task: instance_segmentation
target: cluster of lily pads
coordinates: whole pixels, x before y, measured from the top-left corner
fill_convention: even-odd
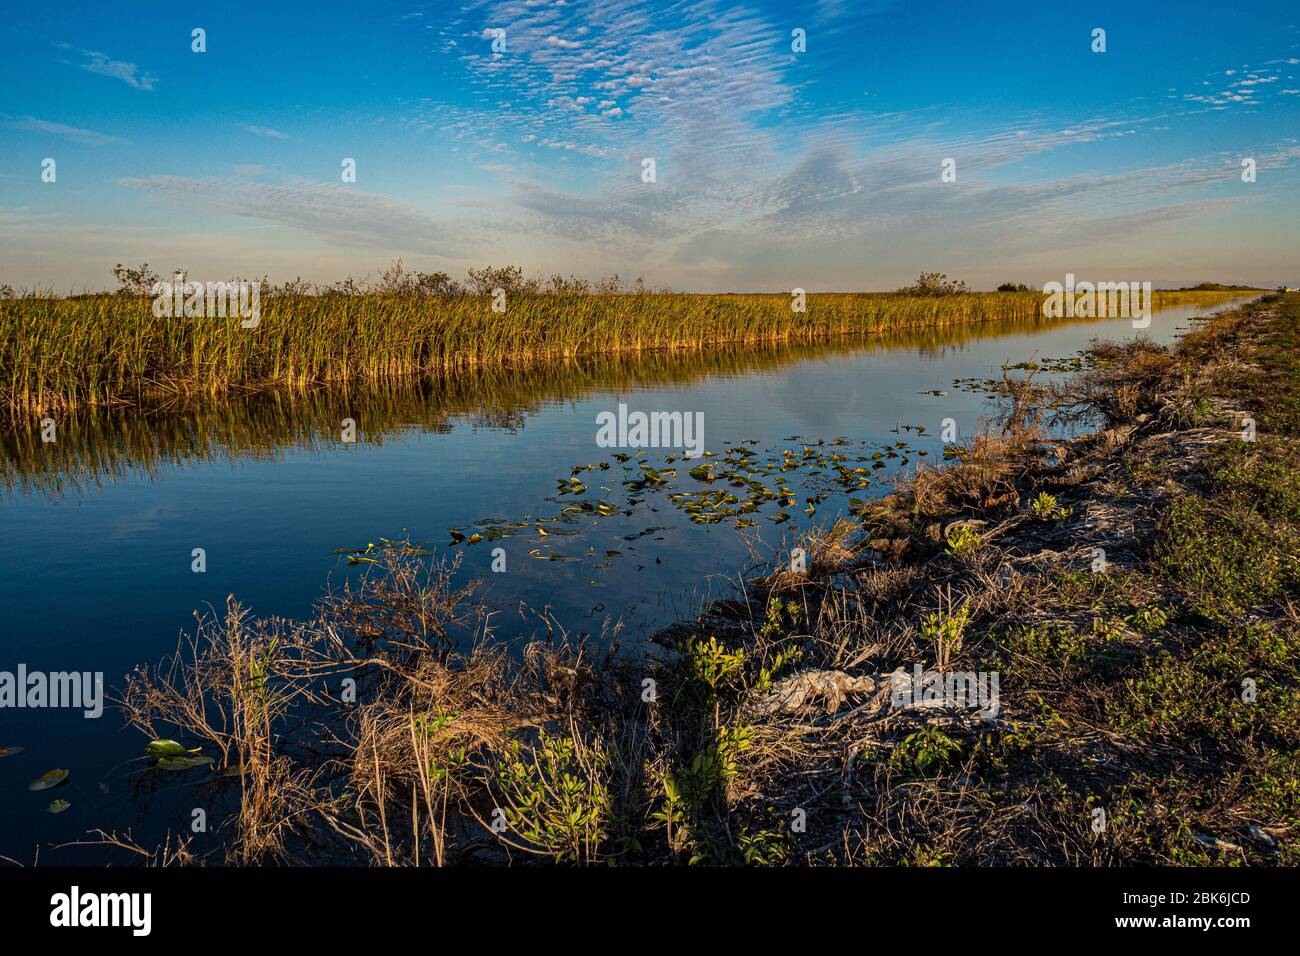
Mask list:
[[[556,506],[556,511],[539,515],[523,514],[517,518],[482,518],[472,524],[449,528],[450,547],[475,545],[535,533],[537,542],[528,551],[530,558],[562,562],[602,558],[602,551],[591,547],[580,553],[562,553],[555,539],[574,537],[609,517],[636,516],[638,507],[650,500],[666,502],[698,525],[733,524],[738,530],[757,527],[761,519],[778,525],[791,521],[797,511],[812,517],[831,495],[845,496],[850,513],[859,512],[865,503],[854,495],[870,486],[874,472],[907,464],[930,453],[913,447],[901,436],[896,442],[810,439],[795,435],[784,439],[791,447],[756,452],[759,440],[745,439],[719,452],[705,451],[701,459],[686,459],[678,454],[652,461],[648,452],[616,453],[610,459],[574,466],[567,477],[558,478],[556,494],[544,500]],[[383,550],[401,546],[407,553],[426,555],[433,552],[411,543],[381,540],[364,548],[335,548],[350,564],[375,563]],[[1007,369],[1051,374],[1077,371],[1085,361],[1081,356],[1045,358],[1008,365]],[[952,386],[956,391],[997,393],[1001,381],[995,379],[955,379]],[[626,542],[672,530],[671,526],[653,526],[619,537]],[[898,423],[891,431],[900,436],[927,434],[926,425]],[[612,560],[624,556],[618,548],[603,550],[603,560],[594,566],[608,567]],[[964,449],[955,444],[944,446],[944,459],[961,459]],[[921,395],[947,397],[945,389],[924,390]]]
[[[1004,365],[1004,371],[1019,371],[1052,375],[1062,375],[1081,371],[1091,360],[1082,354],[1066,357],[1048,357]],[[960,391],[971,393],[998,394],[1002,387],[1002,379],[967,377],[954,379],[953,387]],[[947,394],[937,391],[931,391],[922,394]]]
[[[176,741],[168,739],[158,739],[150,742],[146,747],[145,759],[153,759],[153,768],[169,772],[178,772],[212,764],[213,758],[201,754],[201,748],[187,749]]]
[[[524,515],[515,520],[491,518],[450,529],[451,546],[472,545],[530,533],[538,539],[528,553],[537,560],[570,561],[602,556],[593,548],[582,554],[562,554],[552,539],[574,536],[603,519],[618,515],[633,517],[647,501],[665,502],[699,525],[733,524],[737,528],[754,528],[761,519],[777,525],[790,521],[796,511],[812,517],[824,501],[836,494],[847,496],[848,507],[857,511],[864,503],[851,495],[870,486],[873,473],[894,466],[905,466],[915,457],[927,456],[927,450],[913,448],[905,438],[886,443],[829,439],[786,438],[792,447],[757,451],[758,440],[746,439],[719,452],[707,451],[693,460],[674,454],[653,462],[645,450],[617,453],[607,460],[574,466],[568,476],[558,479],[556,494],[545,499],[557,509],[549,515]],[[671,529],[666,526],[654,526],[619,537],[628,542]],[[894,433],[925,434],[924,425],[898,425]],[[367,559],[370,551],[337,549],[354,561]],[[622,556],[620,549],[604,550],[606,561]]]
[[[178,772],[212,764],[213,758],[201,754],[201,748],[188,749],[174,740],[160,739],[151,741],[145,748],[145,754],[128,762],[143,760],[152,761],[149,768],[169,772]],[[48,771],[29,784],[28,789],[34,792],[50,790],[63,785],[70,778],[70,770],[62,768],[57,768]],[[60,814],[68,810],[73,805],[68,801],[57,797],[47,806],[47,813]],[[18,746],[0,747],[0,758],[12,757],[23,752],[25,748]]]
[[[60,785],[66,781],[69,776],[69,771],[65,769],[53,769],[43,774],[28,786],[29,791],[42,791],[51,789]],[[65,800],[56,798],[47,806],[47,812],[54,814],[61,814],[71,807],[71,803]],[[12,757],[24,752],[25,748],[18,746],[0,747],[0,758]]]

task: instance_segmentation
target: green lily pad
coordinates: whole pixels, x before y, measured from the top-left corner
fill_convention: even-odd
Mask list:
[[[40,791],[52,788],[64,782],[69,777],[69,771],[65,769],[54,769],[44,774],[29,785],[29,790],[34,791]]]
[[[56,799],[51,802],[47,808],[47,812],[53,814],[59,814],[64,812],[71,807],[71,803],[62,799]]]
[[[169,757],[185,756],[188,752],[184,746],[174,740],[166,739],[158,739],[150,742],[145,748],[148,755],[156,758]]]
[[[211,764],[214,759],[210,757],[185,755],[187,756],[160,757],[155,766],[159,769],[173,772],[177,772]]]

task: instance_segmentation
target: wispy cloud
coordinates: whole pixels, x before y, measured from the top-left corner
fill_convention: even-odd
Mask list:
[[[58,136],[87,145],[109,145],[126,143],[127,141],[119,137],[33,117],[9,118],[0,113],[0,118],[5,119],[10,127],[21,130]]]
[[[340,184],[297,182],[278,184],[254,182],[245,177],[191,177],[158,175],[142,178],[119,179],[118,184],[144,190],[171,203],[216,213],[280,223],[356,249],[400,249],[458,258],[479,252],[484,234],[482,227],[439,218],[416,206]]]
[[[157,82],[157,77],[143,70],[134,63],[113,59],[105,53],[75,48],[66,43],[56,43],[57,47],[81,56],[83,61],[74,65],[95,74],[119,79],[135,89],[143,91],[153,91]]]
[[[261,137],[285,140],[293,139],[290,135],[282,131],[270,127],[259,125],[240,123],[236,123],[236,127],[250,134]]]
[[[795,89],[784,77],[791,64],[788,47],[772,40],[789,32],[762,12],[714,0],[673,6],[669,12],[639,0],[610,0],[597,6],[506,2],[467,3],[460,16],[447,19],[441,34],[442,49],[458,56],[470,84],[480,90],[490,107],[466,108],[429,103],[420,115],[432,127],[447,130],[471,143],[485,122],[509,131],[508,142],[560,143],[591,156],[615,156],[654,148],[658,155],[703,149],[745,129],[752,136],[754,116],[791,103]],[[506,29],[506,54],[492,52],[490,29]]]
[[[1262,66],[1243,65],[1239,68],[1230,68],[1207,75],[1194,90],[1181,92],[1171,87],[1167,94],[1167,99],[1180,101],[1190,112],[1216,112],[1260,106],[1269,95],[1291,95],[1297,73],[1295,58],[1275,59]]]

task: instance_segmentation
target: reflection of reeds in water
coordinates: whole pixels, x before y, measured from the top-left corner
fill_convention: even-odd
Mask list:
[[[506,314],[493,312],[486,296],[430,297],[380,295],[270,296],[263,301],[257,329],[241,328],[240,319],[155,317],[149,299],[109,294],[75,299],[32,298],[0,303],[0,404],[29,413],[144,400],[169,395],[211,395],[235,389],[385,381],[420,373],[526,360],[624,352],[827,340],[832,338],[1037,317],[1043,296],[1032,293],[967,293],[936,298],[880,293],[811,295],[804,313],[793,312],[790,295],[621,294],[617,295],[518,295],[510,300]]]
[[[935,352],[971,341],[1094,321],[1090,319],[1047,320],[1036,312],[1006,320],[835,339],[817,343],[763,343],[724,349],[621,352],[572,358],[483,365],[380,383],[365,381],[329,387],[233,391],[218,401],[187,395],[141,408],[88,407],[59,416],[57,443],[44,444],[36,418],[15,419],[0,434],[0,481],[9,491],[53,495],[76,492],[141,471],[149,474],[195,460],[274,457],[287,448],[328,448],[340,445],[343,419],[355,419],[359,443],[377,444],[407,428],[446,433],[457,420],[492,428],[518,428],[545,403],[579,400],[603,391],[688,384],[711,377],[773,371],[789,364],[865,351],[912,349]]]
[[[42,444],[40,425],[32,418],[0,433],[0,481],[11,490],[39,491],[54,495],[122,477],[135,468],[149,473],[188,461],[239,457],[270,458],[286,448],[328,448],[340,445],[343,418],[356,420],[358,443],[377,444],[407,428],[446,433],[457,420],[480,426],[511,429],[523,427],[527,417],[548,402],[577,400],[602,390],[658,384],[684,384],[707,377],[776,368],[791,361],[846,351],[843,343],[808,346],[760,346],[723,351],[629,353],[509,366],[486,366],[375,385],[233,393],[219,401],[183,399],[150,409],[88,408],[60,417],[57,443]]]

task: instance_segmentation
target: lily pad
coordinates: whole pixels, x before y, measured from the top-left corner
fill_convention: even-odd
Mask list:
[[[53,814],[60,814],[71,808],[71,803],[62,799],[56,799],[51,802],[47,808],[47,812]]]
[[[65,769],[54,769],[44,774],[29,785],[29,790],[34,791],[41,791],[55,787],[64,782],[69,777],[69,771]]]
[[[158,739],[150,742],[145,748],[148,755],[156,758],[185,756],[189,752],[179,743],[170,739]]]
[[[155,766],[159,769],[166,771],[177,772],[211,764],[214,759],[210,757],[185,755],[187,756],[175,756],[161,757]]]

